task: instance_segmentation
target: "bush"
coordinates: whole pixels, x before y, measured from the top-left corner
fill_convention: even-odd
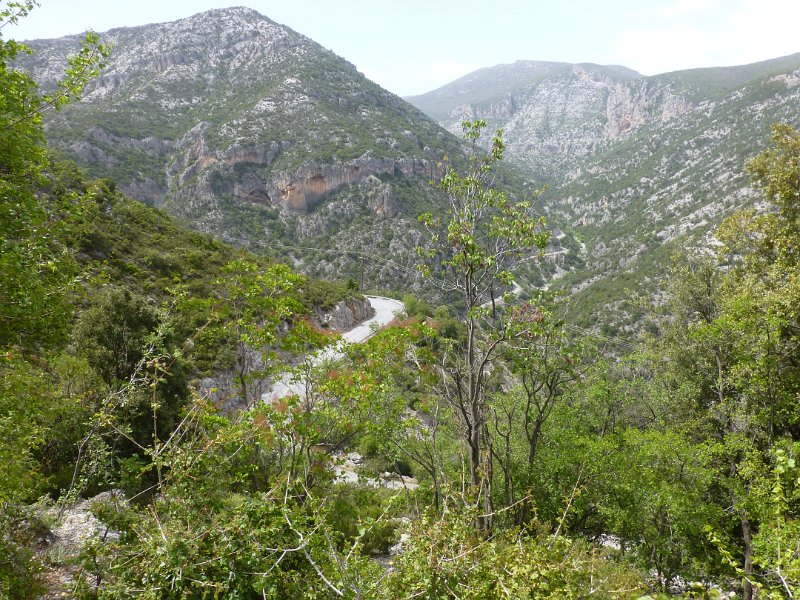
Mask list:
[[[391,506],[391,498],[396,492],[373,488],[353,487],[349,485],[341,485],[336,488],[330,513],[331,524],[333,529],[342,535],[343,547],[350,546],[358,537],[364,554],[386,553],[397,540],[395,521],[392,517],[397,513],[397,509]]]
[[[462,510],[436,517],[424,517],[412,523],[404,551],[395,561],[381,589],[381,598],[409,597],[478,599],[491,598],[548,598],[571,599],[588,597],[589,589],[599,597],[614,599],[638,599],[644,589],[641,576],[630,568],[604,556],[602,552],[579,541],[541,531],[501,530],[488,539],[477,534],[474,527],[475,511]]]
[[[315,307],[319,307],[325,310],[331,310],[338,302],[357,297],[361,295],[349,285],[340,283],[335,283],[320,279],[307,278],[303,283],[301,287],[302,301],[304,307],[309,310]]]
[[[44,530],[44,526],[35,518],[30,510],[17,505],[5,504],[0,507],[0,598],[27,600],[41,597],[46,590],[42,576],[44,568],[32,549]]]

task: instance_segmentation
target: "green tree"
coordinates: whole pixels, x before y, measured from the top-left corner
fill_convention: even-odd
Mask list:
[[[494,456],[502,471],[506,507],[516,506],[515,519],[518,524],[529,521],[532,516],[529,502],[518,502],[519,498],[534,489],[538,478],[535,471],[539,468],[538,451],[545,435],[545,427],[557,405],[570,397],[570,391],[585,368],[585,352],[582,344],[569,338],[564,322],[558,319],[541,304],[530,302],[513,309],[510,316],[509,333],[510,339],[503,351],[505,362],[517,385],[508,393],[496,394],[490,406]]]
[[[747,165],[757,187],[761,189],[771,209],[764,212],[742,211],[725,220],[717,234],[724,243],[716,259],[705,257],[686,258],[675,270],[669,296],[669,320],[663,324],[664,337],[657,345],[653,363],[657,386],[671,393],[672,399],[662,405],[673,429],[692,444],[713,443],[711,454],[717,482],[708,495],[720,510],[730,511],[731,519],[711,519],[708,524],[723,562],[742,578],[744,600],[754,598],[758,589],[772,585],[764,573],[777,573],[775,564],[758,549],[770,548],[770,524],[776,520],[770,489],[774,484],[773,472],[777,467],[776,448],[793,446],[800,435],[800,418],[795,407],[800,388],[800,367],[796,360],[800,339],[800,258],[798,251],[800,202],[800,135],[785,124],[773,128],[773,146]],[[798,505],[791,501],[781,504],[780,518],[784,523],[797,515]]]
[[[41,355],[64,339],[70,313],[66,293],[76,269],[62,238],[64,223],[70,220],[77,208],[61,207],[59,193],[47,189],[48,156],[45,148],[41,113],[50,108],[57,109],[79,94],[85,84],[95,73],[107,51],[94,34],[88,34],[78,54],[70,58],[66,74],[52,95],[42,95],[31,77],[13,67],[14,59],[30,50],[16,41],[3,38],[5,27],[26,16],[35,5],[32,0],[0,3],[0,382],[0,454],[4,462],[3,482],[0,486],[0,520],[3,531],[0,538],[0,594],[12,597],[31,597],[37,593],[37,585],[30,580],[37,568],[19,545],[25,526],[18,517],[17,502],[25,501],[42,488],[42,476],[34,455],[43,445],[50,427],[60,415],[46,364]]]
[[[84,356],[109,387],[115,387],[128,380],[142,359],[145,351],[148,336],[156,329],[159,319],[158,311],[143,297],[121,288],[107,288],[100,291],[98,300],[92,306],[82,313],[73,331],[73,342],[78,352]]]
[[[531,200],[517,200],[491,186],[493,167],[502,157],[504,148],[500,131],[495,135],[488,154],[479,149],[479,140],[486,124],[483,120],[464,124],[464,137],[469,146],[469,161],[463,174],[451,165],[446,165],[439,187],[450,200],[445,223],[428,213],[419,218],[430,234],[427,247],[418,250],[425,261],[421,268],[426,275],[436,272],[444,292],[458,298],[460,314],[466,329],[464,344],[451,343],[443,352],[440,393],[457,413],[468,456],[469,483],[474,502],[485,509],[477,524],[480,529],[488,530],[491,526],[493,480],[487,384],[492,365],[501,347],[509,338],[510,332],[497,299],[498,295],[513,284],[513,270],[521,261],[529,259],[544,248],[548,237],[541,219],[533,216]],[[505,301],[510,301],[514,294],[508,294]]]
[[[213,324],[208,333],[212,343],[223,346],[231,355],[225,361],[233,371],[239,397],[245,406],[251,406],[261,398],[267,379],[285,369],[278,359],[278,350],[296,353],[306,351],[322,342],[303,321],[296,320],[287,332],[281,332],[282,326],[303,312],[303,307],[292,293],[303,280],[285,265],[276,263],[264,267],[251,260],[243,258],[231,262],[224,267],[216,285],[219,297]]]
[[[68,59],[68,68],[56,91],[49,95],[41,94],[31,76],[13,68],[13,61],[21,54],[31,52],[27,47],[13,40],[3,39],[1,30],[29,13],[36,3],[30,0],[23,2],[11,2],[0,8],[0,274],[0,347],[4,348],[12,344],[33,347],[58,340],[64,333],[69,310],[63,294],[73,272],[64,248],[59,243],[59,232],[63,220],[54,218],[51,209],[52,199],[42,192],[46,182],[48,162],[42,126],[42,114],[49,108],[58,109],[78,95],[90,78],[96,75],[108,50],[94,33],[86,34],[81,51]]]

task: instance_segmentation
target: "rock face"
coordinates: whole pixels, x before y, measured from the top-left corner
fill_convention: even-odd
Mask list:
[[[94,176],[113,176],[122,192],[170,211],[192,226],[232,242],[260,249],[269,244],[280,257],[294,262],[297,268],[314,274],[314,266],[299,247],[347,250],[358,242],[343,218],[328,219],[323,230],[308,224],[314,213],[329,203],[347,201],[347,213],[359,213],[361,230],[389,221],[396,233],[415,226],[417,214],[429,210],[437,195],[428,185],[443,155],[459,156],[460,142],[406,102],[366,79],[349,63],[305,37],[245,7],[209,11],[176,22],[110,30],[100,37],[114,46],[103,74],[91,84],[82,101],[47,117],[47,135],[52,145],[70,154]],[[29,42],[36,53],[19,61],[44,87],[53,86],[63,68],[63,57],[74,51],[80,41],[75,37]],[[352,277],[357,259],[345,252],[334,260],[324,256],[323,262],[340,264],[334,278]],[[385,288],[392,279],[373,261],[367,265],[366,281]],[[386,250],[370,242],[368,252],[381,253]],[[402,250],[411,256],[413,245]],[[303,233],[314,230],[313,239]]]
[[[276,188],[279,197],[278,202],[282,208],[306,212],[322,199],[346,185],[357,184],[369,177],[373,178],[377,175],[393,175],[399,173],[408,177],[434,178],[437,172],[432,161],[407,158],[396,160],[388,159],[378,160],[370,158],[361,158],[344,165],[338,165],[325,169],[306,168],[277,183]],[[384,202],[376,203],[374,210],[378,213],[393,217],[399,211],[388,208],[384,197]]]
[[[264,145],[230,149],[218,155],[208,152],[188,156],[188,161],[175,162],[169,172],[179,174],[181,185],[174,197],[184,199],[187,205],[195,209],[216,205],[213,198],[222,196],[297,213],[308,213],[334,192],[347,186],[360,184],[368,179],[374,180],[381,175],[393,176],[400,175],[410,178],[429,179],[436,177],[438,173],[432,160],[411,158],[383,159],[360,157],[346,163],[321,166],[308,165],[290,173],[272,173],[266,168],[273,162],[280,151],[280,146],[274,144],[268,148]],[[374,204],[376,214],[392,217],[399,213],[399,207],[387,196]],[[241,177],[236,178],[236,166],[244,162],[252,170]],[[211,177],[197,177],[212,167],[216,167]],[[191,165],[182,170],[181,164]]]
[[[451,131],[458,132],[464,120],[486,119],[491,130],[502,128],[508,153],[548,179],[564,175],[579,160],[592,154],[604,145],[649,122],[677,117],[692,110],[693,104],[687,99],[675,94],[668,85],[644,77],[632,70],[615,66],[519,61],[511,65],[501,65],[479,71],[428,94],[409,98],[412,103],[437,118],[442,125]]]
[[[51,599],[73,597],[71,593],[73,578],[77,567],[74,561],[90,540],[97,539],[104,541],[117,539],[120,533],[110,530],[92,514],[92,507],[97,503],[109,503],[123,505],[126,501],[123,493],[119,489],[103,492],[92,498],[83,500],[66,509],[59,516],[56,508],[48,509],[48,518],[55,519],[56,523],[50,531],[45,544],[45,550],[50,557],[59,557],[58,561],[47,561],[52,565],[45,574],[48,590],[44,598]]]
[[[375,312],[367,298],[360,299],[351,299],[339,302],[331,310],[324,310],[318,307],[315,309],[316,317],[315,321],[318,326],[322,328],[331,329],[337,332],[343,332],[353,328],[356,325],[374,316]]]

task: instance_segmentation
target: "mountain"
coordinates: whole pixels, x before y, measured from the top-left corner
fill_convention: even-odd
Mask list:
[[[408,100],[453,132],[459,131],[461,122],[478,118],[487,120],[490,129],[503,128],[508,154],[529,168],[541,179],[550,180],[568,171],[576,159],[592,153],[598,146],[631,126],[621,115],[631,98],[630,83],[642,79],[641,75],[623,67],[607,67],[548,62],[519,61],[511,65],[501,65],[477,71],[439,89]],[[619,111],[605,109],[620,106]]]
[[[669,121],[691,113],[702,103],[720,99],[757,79],[792,72],[800,67],[800,54],[738,67],[696,69],[647,77],[623,66],[527,61],[481,69],[429,93],[407,99],[452,132],[459,132],[462,120],[484,118],[491,128],[502,128],[509,155],[547,181],[558,180],[574,172],[581,159],[593,155],[610,143],[625,137],[645,124]]]
[[[709,247],[715,226],[734,209],[753,206],[756,197],[745,171],[746,162],[768,144],[771,124],[781,121],[800,126],[800,54],[742,66],[688,70],[647,77],[623,67],[582,64],[520,62],[483,69],[429,93],[408,99],[453,132],[463,119],[485,118],[491,128],[503,128],[508,156],[551,187],[542,199],[545,214],[580,242],[580,253],[556,273],[557,285],[573,296],[572,318],[584,325],[604,325],[609,333],[636,318],[637,304],[629,301],[631,295],[650,296],[675,250]]]
[[[305,37],[246,8],[208,11],[177,22],[110,30],[101,37],[115,45],[107,66],[82,101],[48,117],[47,134],[54,149],[75,159],[94,176],[115,178],[123,192],[169,211],[194,228],[288,261],[304,273],[336,279],[354,279],[373,289],[421,290],[414,248],[423,241],[416,215],[443,206],[443,198],[429,185],[443,156],[460,157],[463,149],[456,135],[464,119],[486,118],[490,128],[503,128],[507,157],[519,167],[512,179],[550,185],[537,202],[556,232],[545,270],[576,300],[572,318],[581,325],[600,326],[599,313],[609,332],[638,318],[636,304],[629,302],[630,294],[652,295],[674,249],[709,246],[714,228],[723,216],[754,201],[744,166],[767,142],[772,122],[800,123],[800,54],[743,66],[688,70],[648,77],[622,66],[525,61],[482,69],[430,93],[408,99],[415,107],[369,81],[349,63]],[[54,84],[65,54],[80,41],[70,37],[31,42],[36,54],[20,62],[46,87]],[[537,278],[535,267],[522,277]]]
[[[374,287],[397,287],[398,278],[413,280],[414,246],[420,241],[416,216],[436,203],[436,193],[429,185],[443,154],[459,155],[461,143],[414,107],[366,79],[351,64],[303,36],[244,7],[208,11],[176,22],[117,29],[101,34],[103,40],[114,45],[105,70],[87,91],[82,101],[48,117],[47,136],[54,149],[74,159],[95,177],[113,177],[123,192],[175,214],[196,229],[291,260],[300,269],[337,278],[363,278]],[[79,44],[78,36],[29,42],[35,53],[20,62],[46,90],[63,70],[63,57]]]

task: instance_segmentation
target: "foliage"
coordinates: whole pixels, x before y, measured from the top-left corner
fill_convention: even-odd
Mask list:
[[[123,198],[111,180],[89,181],[75,168],[52,162],[44,150],[40,113],[73,97],[101,62],[104,49],[91,34],[52,96],[41,95],[30,78],[8,67],[24,46],[0,40],[0,121],[2,216],[0,348],[0,596],[31,597],[39,594],[42,563],[32,550],[44,527],[25,506],[46,492],[65,502],[114,486],[123,487],[132,500],[96,507],[96,514],[120,536],[87,544],[81,557],[76,591],[85,597],[235,597],[636,598],[647,590],[668,593],[691,577],[702,588],[740,578],[744,597],[792,597],[800,588],[798,435],[800,281],[799,228],[800,136],[787,126],[775,127],[774,146],[749,165],[771,211],[737,213],[718,232],[725,245],[716,257],[685,257],[675,264],[653,338],[626,359],[600,360],[603,351],[570,334],[569,312],[543,294],[527,292],[525,304],[509,288],[549,240],[531,199],[518,200],[494,187],[504,145],[498,133],[485,154],[478,148],[485,122],[465,123],[464,134],[472,153],[463,165],[445,164],[437,192],[450,201],[445,219],[428,212],[420,220],[429,237],[420,245],[421,269],[455,305],[436,307],[407,293],[407,318],[359,345],[344,346],[320,359],[309,354],[331,341],[308,324],[310,311],[356,295],[356,272],[345,285],[302,278],[285,266],[183,229],[164,213]],[[388,490],[343,483],[335,476],[343,453],[355,447],[367,456],[362,475],[379,468],[417,477],[420,489]],[[381,121],[351,133],[326,161],[348,160],[371,151],[373,127],[396,126]],[[293,371],[303,393],[260,403],[265,385],[306,355]],[[380,94],[323,115],[341,131],[347,115],[388,100]],[[412,208],[424,200],[389,174],[374,187],[393,186]],[[309,71],[344,93],[349,85],[346,72]],[[399,541],[401,550],[387,572],[372,557]],[[29,1],[0,10],[0,25],[26,15]],[[139,116],[115,109],[120,131],[135,132]],[[287,235],[291,227],[270,209],[253,211]],[[307,148],[296,147],[275,160],[286,166],[306,159]],[[417,143],[409,136],[396,144],[397,155],[415,155]],[[194,390],[200,389],[233,410],[224,415]],[[398,233],[384,227],[378,237],[389,252]],[[364,203],[354,213],[357,225],[373,222]],[[129,168],[143,173],[155,167],[134,156]],[[215,120],[207,139],[220,143],[224,128]],[[665,157],[655,152],[647,159],[653,168]]]
[[[0,504],[30,500],[41,487],[43,483],[35,457],[35,449],[44,442],[46,429],[55,413],[51,404],[53,400],[48,393],[49,380],[42,370],[16,353],[9,352],[0,358],[0,420],[0,431],[3,441],[0,451],[4,466],[4,476],[0,482]],[[22,398],[29,400],[23,403]]]
[[[356,548],[370,527],[365,525],[353,542],[335,530],[350,529],[345,511],[335,515],[337,526],[331,525],[330,507],[322,494],[326,484],[324,457],[299,452],[289,436],[302,430],[266,406],[235,423],[218,417],[198,403],[181,423],[180,435],[165,447],[163,457],[167,475],[160,496],[140,510],[131,505],[120,512],[105,510],[102,518],[123,532],[118,542],[93,545],[84,552],[83,594],[101,597],[117,597],[138,591],[146,597],[250,597],[329,597],[331,591],[361,586],[364,575],[374,571]],[[314,478],[295,479],[292,475],[306,469]],[[306,466],[288,466],[298,460]]]
[[[1,541],[0,592],[11,597],[33,597],[42,589],[35,576],[38,566],[25,545],[32,543],[28,521],[20,515],[19,502],[30,501],[46,482],[37,454],[45,448],[53,432],[60,432],[59,419],[74,406],[68,401],[59,406],[60,397],[51,388],[53,383],[46,360],[38,354],[63,342],[70,314],[67,292],[76,270],[65,245],[65,222],[78,212],[85,199],[80,196],[49,189],[45,185],[49,163],[44,146],[41,113],[51,108],[59,109],[78,94],[100,65],[107,51],[95,34],[87,34],[80,51],[68,60],[67,69],[54,94],[42,96],[31,77],[13,68],[11,62],[30,49],[18,42],[4,39],[0,33],[0,379],[0,456],[4,463],[4,473],[0,487],[0,519],[3,532]],[[22,2],[9,2],[0,7],[0,29],[26,16],[37,3],[29,0]]]
[[[303,295],[303,303],[306,310],[310,310],[316,306],[325,310],[330,310],[341,301],[358,297],[357,288],[357,284],[354,286],[348,283],[335,283],[320,279],[311,279],[307,278],[302,282],[301,287]]]
[[[290,293],[301,279],[286,266],[280,264],[270,265],[266,268],[253,261],[245,259],[229,263],[223,269],[217,286],[220,294],[216,318],[218,325],[210,327],[208,334],[216,344],[221,343],[232,350],[232,367],[238,386],[238,394],[247,406],[261,399],[263,380],[281,370],[280,365],[276,364],[277,350],[281,348],[297,353],[306,349],[306,343],[311,341],[294,330],[283,336],[279,335],[281,326],[295,314],[302,312],[301,304]]]
[[[110,288],[101,291],[99,299],[82,314],[73,331],[73,342],[79,353],[85,357],[90,365],[103,379],[108,386],[114,386],[129,379],[142,358],[147,336],[155,329],[159,317],[156,310],[148,304],[145,298],[132,294],[129,290]]]
[[[0,303],[4,307],[0,316],[0,346],[6,347],[11,344],[30,345],[56,341],[66,326],[67,307],[64,301],[64,289],[69,282],[71,273],[59,235],[59,222],[50,218],[47,197],[37,193],[47,166],[42,129],[42,113],[49,108],[59,109],[77,95],[97,70],[108,51],[94,34],[87,34],[79,52],[70,59],[64,78],[58,84],[58,91],[49,96],[41,95],[31,77],[13,68],[11,64],[18,55],[30,52],[27,47],[15,41],[0,39],[0,168],[0,269],[3,275],[0,285]],[[22,3],[12,2],[0,10],[0,26],[15,22],[29,13],[36,3],[27,1]]]
[[[460,346],[453,344],[443,354],[440,393],[456,412],[469,458],[469,480],[475,503],[485,508],[478,527],[490,530],[492,509],[491,441],[488,426],[488,400],[486,392],[488,374],[499,347],[515,334],[508,329],[497,308],[496,293],[513,284],[512,268],[544,248],[548,235],[542,228],[542,220],[531,216],[532,203],[527,200],[517,201],[489,186],[492,166],[503,157],[503,145],[500,131],[493,139],[490,151],[484,155],[479,149],[478,142],[486,122],[464,123],[464,138],[471,146],[467,171],[463,176],[452,166],[447,167],[439,185],[451,200],[446,223],[442,223],[429,213],[420,216],[420,220],[430,233],[429,246],[417,249],[425,262],[419,268],[428,275],[441,268],[441,284],[444,290],[457,296],[466,328],[466,342]],[[503,299],[508,302],[514,295],[509,293]]]
[[[800,525],[796,517],[796,508],[800,502],[800,470],[797,465],[798,445],[796,442],[790,452],[778,447],[773,454],[771,480],[772,488],[767,487],[765,500],[767,509],[773,513],[764,515],[764,525],[753,540],[755,566],[760,572],[763,583],[761,588],[767,591],[767,598],[782,598],[785,594],[793,598],[800,590]]]
[[[34,509],[26,508],[11,511],[3,501],[0,505],[0,598],[14,600],[30,600],[41,597],[47,590],[43,577],[44,566],[33,550],[46,529],[36,516]]]
[[[423,516],[413,524],[402,554],[393,563],[380,597],[385,598],[410,597],[479,599],[487,598],[584,598],[591,593],[607,598],[638,598],[643,589],[640,576],[633,571],[606,559],[598,550],[586,547],[581,542],[543,532],[525,532],[513,529],[504,529],[488,539],[476,534],[473,526],[477,516],[474,512],[446,511],[441,515]]]
[[[794,251],[797,237],[797,185],[800,180],[798,135],[786,126],[775,126],[773,146],[751,162],[750,170],[774,210],[758,215],[749,210],[730,217],[718,232],[725,244],[718,257],[730,266],[722,273],[712,259],[691,259],[678,269],[682,279],[672,287],[671,322],[664,327],[667,336],[657,346],[667,362],[662,379],[665,388],[677,391],[672,409],[673,427],[681,430],[695,445],[711,439],[712,461],[704,468],[713,468],[717,484],[706,492],[712,506],[732,511],[733,519],[705,518],[722,562],[742,579],[744,599],[754,597],[756,588],[787,590],[775,573],[790,568],[777,548],[794,545],[783,537],[798,507],[784,500],[782,474],[792,469],[784,449],[796,443],[799,430],[795,404],[800,382],[795,358],[798,345],[797,262]]]

